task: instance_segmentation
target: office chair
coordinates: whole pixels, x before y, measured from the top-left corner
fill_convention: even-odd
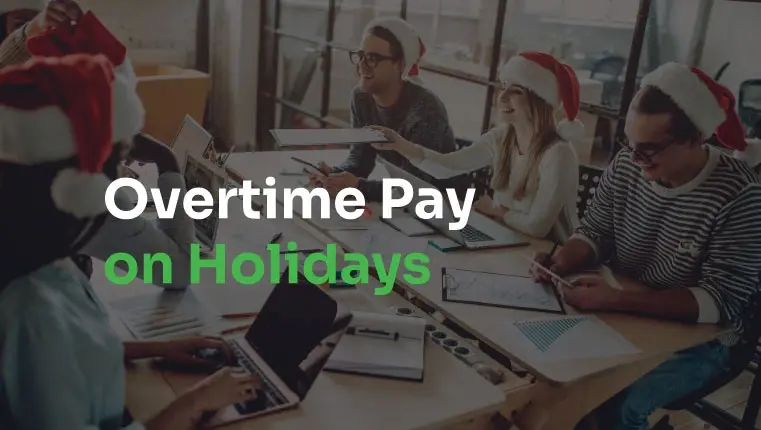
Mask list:
[[[663,408],[672,411],[687,410],[700,419],[720,429],[735,430],[755,430],[755,422],[761,406],[761,382],[756,371],[752,371],[755,375],[745,411],[742,419],[738,419],[705,400],[706,397],[735,379],[754,362],[758,363],[758,348],[761,335],[761,293],[756,293],[744,311],[745,321],[747,321],[746,330],[739,344],[732,347],[730,355],[731,364],[728,372],[718,377],[697,391]],[[651,430],[673,430],[667,414]]]
[[[603,82],[603,89],[602,102],[603,106],[616,107],[620,106],[620,97],[623,87],[623,83],[618,81],[626,66],[627,60],[619,56],[608,56],[597,61],[593,67],[590,74],[590,78]]]
[[[742,124],[746,130],[746,135],[759,132],[759,122],[761,122],[761,79],[749,79],[741,83],[738,94],[738,111]]]
[[[577,198],[577,214],[580,220],[582,219],[588,206],[591,202],[595,194],[604,170],[596,167],[591,166],[579,165],[579,186]]]

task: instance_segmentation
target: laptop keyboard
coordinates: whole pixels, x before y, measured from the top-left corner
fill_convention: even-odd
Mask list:
[[[475,228],[470,225],[466,225],[461,231],[461,234],[464,239],[469,242],[480,242],[493,241],[494,239],[488,235]]]
[[[238,364],[252,374],[257,375],[261,381],[261,387],[257,392],[257,398],[253,400],[242,403],[235,404],[236,410],[243,415],[247,415],[275,407],[286,403],[286,399],[274,385],[263,373],[258,367],[241,349],[234,341],[229,343],[235,354]]]

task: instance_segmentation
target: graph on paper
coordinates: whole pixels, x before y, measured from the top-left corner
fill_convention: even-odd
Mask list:
[[[552,285],[546,285],[538,283],[527,277],[516,276],[447,268],[443,270],[442,289],[442,299],[449,301],[487,305],[557,313],[563,313],[564,311],[560,298]]]
[[[641,352],[638,348],[610,326],[595,316],[581,315],[535,318],[519,321],[514,321],[511,325],[518,336],[515,346],[525,345],[526,351],[545,361],[561,361],[629,355],[637,354]]]
[[[565,319],[529,321],[520,321],[514,323],[524,336],[529,340],[542,352],[548,351],[553,344],[562,336],[576,326],[585,321],[585,317],[570,317]]]

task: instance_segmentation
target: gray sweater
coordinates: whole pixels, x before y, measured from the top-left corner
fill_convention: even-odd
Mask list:
[[[413,83],[405,82],[402,93],[396,104],[388,108],[378,107],[371,94],[363,92],[357,87],[352,90],[351,101],[351,127],[358,128],[373,125],[383,126],[396,131],[405,139],[441,153],[448,153],[456,150],[454,134],[449,124],[447,111],[440,99],[431,91]],[[415,167],[404,157],[393,151],[378,151],[370,145],[360,144],[353,146],[347,159],[340,166],[333,168],[334,172],[346,171],[360,178],[358,187],[368,201],[380,201],[382,197],[382,184],[378,181],[370,181],[366,179],[374,169],[377,155],[439,188],[454,188],[461,190],[465,183],[466,178],[462,176],[445,180],[437,180]]]

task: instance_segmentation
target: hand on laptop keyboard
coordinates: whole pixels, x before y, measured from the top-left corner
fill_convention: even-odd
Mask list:
[[[244,371],[240,372],[230,367],[226,367],[206,378],[190,389],[187,393],[193,403],[199,411],[215,411],[227,406],[250,401],[255,400],[259,389],[260,379],[256,376]]]

